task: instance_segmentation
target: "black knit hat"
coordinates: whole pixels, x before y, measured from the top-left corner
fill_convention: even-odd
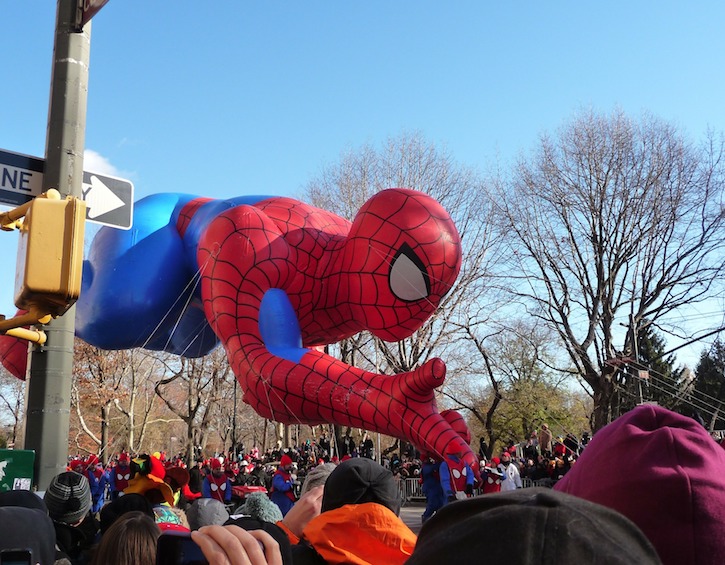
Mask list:
[[[573,496],[543,488],[529,488],[490,494],[451,503],[445,506],[422,526],[413,554],[405,565],[430,565],[449,562],[454,554],[457,561],[479,562],[481,555],[485,555],[487,562],[504,562],[508,565],[561,565],[586,563],[627,564],[659,564],[660,560],[651,544],[634,524],[622,515],[612,510]]]
[[[43,511],[38,509],[15,506],[0,507],[0,550],[27,549],[31,551],[31,562],[43,565],[53,565],[55,561],[56,532],[50,517]]]
[[[324,487],[322,503],[322,512],[342,507],[347,504],[360,504],[370,502],[378,503],[388,508],[398,516],[401,504],[400,491],[394,478],[390,471],[371,459],[360,457],[355,457],[342,462],[337,467],[328,477]]]
[[[67,524],[74,524],[82,520],[91,508],[92,501],[89,484],[86,477],[72,471],[67,471],[55,476],[52,480],[45,493],[44,500],[51,518],[55,521]]]
[[[105,533],[116,520],[125,513],[133,511],[141,511],[154,520],[155,516],[151,502],[143,495],[133,493],[124,495],[103,506],[100,512],[100,528],[101,534]]]
[[[30,508],[41,510],[43,513],[48,514],[48,510],[42,498],[33,492],[26,490],[12,490],[4,492],[0,492],[0,507],[12,506]]]

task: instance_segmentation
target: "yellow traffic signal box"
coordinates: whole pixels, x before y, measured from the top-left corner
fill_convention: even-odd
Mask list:
[[[20,228],[15,286],[15,305],[21,309],[41,311],[59,317],[74,304],[80,294],[83,256],[86,203],[76,198],[61,199],[40,197],[33,199]]]

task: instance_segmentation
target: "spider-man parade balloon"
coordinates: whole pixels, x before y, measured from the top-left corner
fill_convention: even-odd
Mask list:
[[[393,375],[376,374],[348,365],[320,351],[320,347],[367,330],[385,341],[396,341],[411,335],[431,316],[456,279],[461,265],[461,240],[449,215],[432,197],[413,190],[396,188],[379,192],[365,203],[352,223],[331,213],[290,198],[247,196],[222,201],[179,194],[155,194],[136,203],[132,230],[101,229],[94,238],[83,272],[83,288],[77,304],[76,334],[88,343],[108,350],[141,347],[192,357],[204,356],[221,341],[248,403],[263,417],[286,423],[331,423],[362,428],[409,440],[423,451],[440,456],[459,454],[477,469],[475,454],[437,409],[434,392],[444,381],[445,363],[434,358],[412,372]],[[0,354],[4,364],[15,376],[24,377],[27,346],[15,347],[13,338],[4,337]]]

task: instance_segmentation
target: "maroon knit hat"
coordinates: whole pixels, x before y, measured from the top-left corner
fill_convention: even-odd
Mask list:
[[[665,565],[696,563],[700,565],[721,564],[725,551],[725,452],[695,420],[654,405],[642,405],[627,413],[597,432],[574,466],[553,488],[615,509],[633,521],[653,543]]]

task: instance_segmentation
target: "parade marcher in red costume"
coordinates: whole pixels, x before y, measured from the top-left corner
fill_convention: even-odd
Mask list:
[[[111,469],[110,478],[111,499],[114,500],[122,495],[124,489],[128,486],[131,475],[130,460],[128,454],[124,452],[119,455],[117,464]]]
[[[85,475],[88,480],[92,497],[92,513],[98,513],[105,502],[105,494],[107,483],[107,478],[104,472],[103,466],[96,455],[92,454],[87,457],[86,464]]]
[[[473,469],[464,458],[465,451],[461,450],[457,453],[451,453],[441,464],[439,470],[441,485],[443,490],[444,498],[447,502],[472,496],[476,480],[476,476]],[[469,429],[463,417],[457,412],[453,410],[446,410],[440,413],[468,447],[471,438]],[[478,463],[475,470],[478,471]]]
[[[457,499],[467,498],[473,494],[473,490],[475,479],[473,471],[469,465],[461,458],[457,455],[451,454],[447,460],[441,463],[440,470],[441,485],[443,489],[446,500],[451,502]]]
[[[202,498],[213,498],[223,503],[231,502],[232,494],[232,484],[225,472],[220,460],[215,458],[210,461],[211,472],[207,474],[202,483]]]
[[[297,500],[294,492],[294,488],[296,477],[292,472],[293,468],[293,461],[289,455],[285,454],[281,458],[279,466],[273,478],[270,498],[280,509],[283,516],[289,511]]]
[[[482,491],[484,495],[501,491],[501,487],[502,481],[507,477],[497,468],[501,460],[497,457],[493,457],[490,464],[484,467],[482,474]]]

